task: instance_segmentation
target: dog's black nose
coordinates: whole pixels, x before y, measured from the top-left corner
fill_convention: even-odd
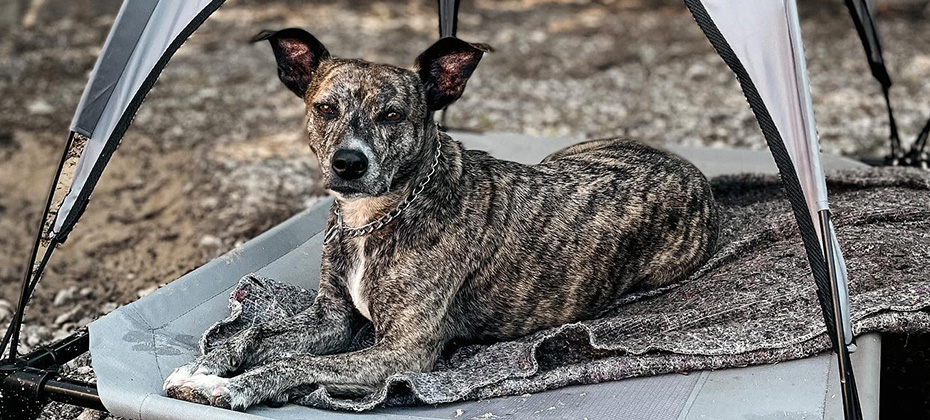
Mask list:
[[[347,180],[354,180],[363,176],[368,168],[368,159],[363,153],[357,150],[343,149],[335,152],[332,159],[332,167],[335,173],[341,178]]]

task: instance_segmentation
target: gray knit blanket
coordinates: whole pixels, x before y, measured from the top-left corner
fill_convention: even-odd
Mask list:
[[[379,391],[357,400],[336,398],[320,387],[292,402],[314,407],[360,411],[383,405],[433,404],[538,392],[568,385],[595,383],[633,377],[771,363],[810,356],[830,349],[809,266],[795,221],[776,177],[746,175],[713,179],[715,197],[721,209],[720,245],[714,257],[689,279],[661,290],[629,295],[621,299],[609,316],[544,330],[513,341],[487,345],[468,345],[449,351],[429,373],[401,373],[391,376]],[[915,170],[891,168],[840,173],[828,178],[834,223],[849,271],[851,308],[855,335],[870,332],[930,332],[930,174]],[[252,275],[243,278],[230,298],[231,315],[208,330],[200,343],[205,353],[242,328],[295,314],[310,305],[316,293]],[[361,348],[374,343],[370,325],[359,333],[352,347]]]

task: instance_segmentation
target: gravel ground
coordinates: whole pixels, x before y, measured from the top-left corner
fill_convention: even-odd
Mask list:
[[[22,351],[64,335],[119,306],[138,298],[287,218],[319,199],[318,168],[301,141],[302,104],[276,80],[272,55],[266,45],[247,45],[246,40],[261,29],[301,26],[316,34],[334,55],[406,65],[436,37],[435,2],[236,0],[225,6],[179,51],[148,98],[99,185],[85,218],[54,258],[28,312]],[[460,11],[459,37],[491,44],[498,51],[484,58],[463,99],[449,113],[448,125],[461,129],[523,132],[536,135],[625,136],[655,143],[763,148],[763,139],[731,73],[717,56],[680,2],[667,0],[465,0]],[[7,0],[0,7],[0,184],[0,319],[8,320],[47,184],[74,109],[119,4],[118,0]],[[802,22],[819,129],[825,151],[855,156],[883,155],[887,134],[883,102],[870,75],[854,30],[841,0],[801,1]],[[880,24],[891,74],[895,78],[894,101],[902,133],[909,141],[930,114],[930,14],[926,1],[899,0],[880,7]],[[82,411],[56,406],[45,411],[44,418],[76,418]],[[92,378],[84,358],[68,369]]]

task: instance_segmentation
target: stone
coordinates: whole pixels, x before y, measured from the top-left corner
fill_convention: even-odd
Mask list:
[[[89,409],[84,409],[81,413],[77,418],[77,420],[101,420],[106,418],[106,413],[97,410]]]
[[[120,306],[118,302],[110,302],[104,303],[100,308],[101,315],[102,314],[107,314],[115,310]]]
[[[158,288],[157,284],[152,286],[148,287],[137,291],[137,296],[140,298],[144,297],[154,292]]]
[[[12,304],[8,301],[0,299],[0,322],[4,322],[11,319],[14,312],[14,308]]]
[[[42,100],[36,100],[31,102],[27,106],[27,110],[29,114],[34,115],[48,115],[54,113],[55,111],[54,107],[46,101]]]
[[[65,289],[59,290],[56,295],[53,301],[53,306],[62,306],[74,300],[77,294],[78,290],[77,286],[72,286]]]
[[[70,321],[73,321],[77,314],[83,309],[83,305],[77,305],[70,310],[60,315],[55,319],[54,323],[56,326],[60,326]]]
[[[200,245],[207,247],[217,248],[222,246],[222,242],[221,239],[213,235],[204,235],[200,241]]]

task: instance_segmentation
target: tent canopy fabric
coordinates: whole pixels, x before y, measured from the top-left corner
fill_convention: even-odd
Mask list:
[[[829,209],[826,185],[819,157],[820,150],[796,5],[793,1],[769,1],[735,2],[724,0],[704,0],[704,6],[750,76],[769,112],[794,166],[818,240],[822,238],[818,212]],[[830,232],[830,240],[838,255],[833,270],[837,273],[842,296],[846,296],[841,302],[846,344],[852,343],[852,332],[850,327],[846,269],[835,233]]]
[[[71,124],[71,130],[88,138],[74,175],[70,190],[62,202],[49,238],[67,234],[79,218],[100,175],[146,95],[171,56],[199,25],[222,4],[222,0],[125,0],[92,72]]]

